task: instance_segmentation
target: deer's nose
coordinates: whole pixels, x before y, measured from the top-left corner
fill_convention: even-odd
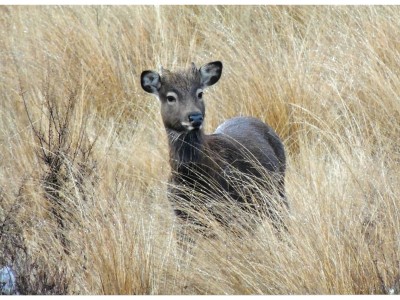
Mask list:
[[[189,114],[189,121],[194,128],[198,128],[202,125],[203,119],[203,114],[199,112],[195,112],[197,113],[193,113]]]

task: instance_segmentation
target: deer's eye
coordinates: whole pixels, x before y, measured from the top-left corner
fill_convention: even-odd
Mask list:
[[[167,101],[169,104],[173,104],[175,101],[176,103],[177,97],[176,93],[172,92],[168,92],[166,97]]]
[[[203,90],[199,89],[198,91],[197,89],[197,97],[198,99],[202,99],[203,95]]]
[[[176,98],[172,96],[167,96],[167,101],[170,102],[175,102],[176,100]]]

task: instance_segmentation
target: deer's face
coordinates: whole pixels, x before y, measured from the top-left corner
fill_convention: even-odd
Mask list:
[[[161,114],[165,127],[179,132],[197,129],[201,129],[204,117],[205,117],[205,106],[203,100],[203,91],[200,79],[197,70],[194,72],[190,72],[185,74],[179,73],[173,73],[163,72],[163,76],[161,78],[161,87],[159,93],[159,98],[161,102]]]
[[[203,122],[205,115],[205,106],[203,100],[203,89],[217,82],[221,75],[223,65],[219,62],[215,62],[206,65],[198,70],[193,63],[191,68],[185,71],[174,73],[167,70],[163,70],[162,75],[152,71],[144,71],[141,76],[141,84],[144,90],[157,96],[161,103],[161,113],[164,124],[166,128],[179,132],[198,130],[202,128]]]

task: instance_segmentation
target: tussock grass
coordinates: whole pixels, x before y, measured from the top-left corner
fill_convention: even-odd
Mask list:
[[[0,265],[10,265],[16,269],[19,292],[26,294],[363,294],[399,293],[400,255],[399,173],[400,96],[400,9],[394,6],[323,6],[97,6],[69,7],[1,6],[0,14]],[[287,221],[288,232],[277,235],[268,220],[259,221],[252,231],[228,232],[204,212],[204,217],[215,236],[211,239],[196,235],[196,243],[181,248],[178,241],[179,228],[166,197],[169,170],[167,144],[157,101],[141,91],[139,77],[142,70],[155,69],[161,64],[168,69],[184,67],[193,61],[199,66],[213,60],[223,60],[224,70],[220,82],[205,93],[207,109],[206,131],[211,132],[225,119],[238,115],[252,115],[269,123],[283,139],[288,157],[286,188],[291,209]],[[228,206],[227,213],[241,223],[251,217]]]

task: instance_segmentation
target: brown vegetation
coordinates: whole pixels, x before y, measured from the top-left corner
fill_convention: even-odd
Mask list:
[[[19,292],[26,294],[369,294],[399,293],[400,229],[399,198],[400,184],[400,11],[399,7],[291,6],[125,6],[47,7],[1,6],[0,15],[0,266],[8,264],[16,269]],[[169,69],[188,65],[193,61],[199,65],[219,59],[224,63],[224,74],[217,86],[210,88],[205,95],[207,107],[206,132],[212,132],[223,120],[238,115],[250,115],[268,122],[284,140],[288,158],[286,186],[291,209],[287,235],[278,238],[267,220],[252,233],[243,232],[238,236],[226,232],[204,214],[217,237],[198,239],[189,251],[177,245],[175,220],[166,196],[169,169],[167,140],[159,112],[159,103],[141,90],[140,71],[155,68],[160,64]],[[238,224],[249,216],[237,212]]]

